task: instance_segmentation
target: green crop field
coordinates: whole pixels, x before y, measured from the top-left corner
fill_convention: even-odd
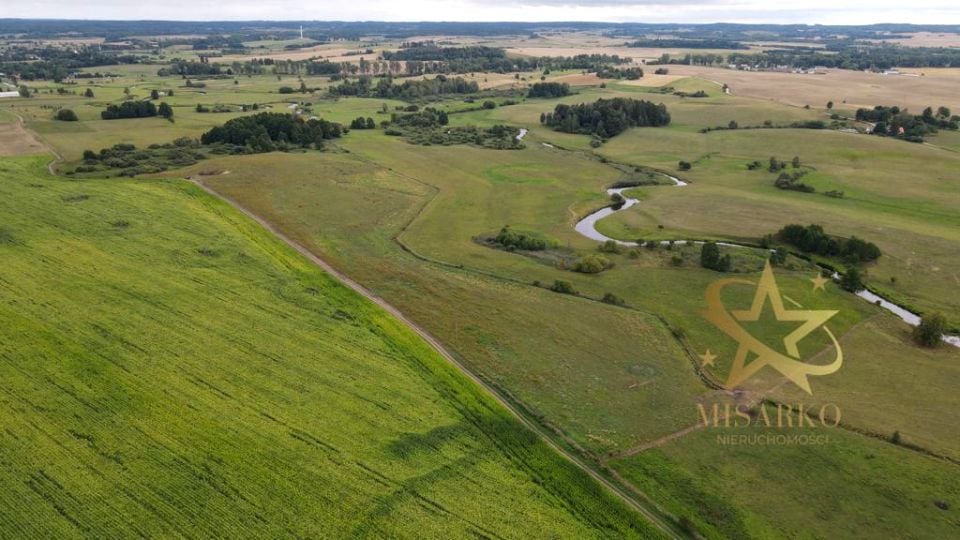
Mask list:
[[[0,161],[0,205],[2,209],[0,288],[2,398],[0,412],[3,419],[0,524],[24,538],[150,536],[525,536],[546,534],[576,538],[604,535],[653,536],[650,527],[535,438],[399,322],[333,280],[238,212],[183,181],[68,181],[47,176],[44,156]]]

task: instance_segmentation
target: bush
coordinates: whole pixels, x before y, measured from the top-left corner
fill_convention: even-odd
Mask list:
[[[692,164],[686,161],[679,161],[678,164],[678,170],[683,171],[688,171],[692,168]]]
[[[730,270],[732,263],[729,255],[720,256],[719,246],[714,242],[705,242],[701,249],[701,267],[721,272],[725,272]]]
[[[291,94],[295,93],[295,89],[289,86],[283,86],[278,89],[278,93],[283,94]]]
[[[56,115],[56,120],[63,121],[78,121],[78,118],[74,111],[70,109],[60,109]]]
[[[934,313],[930,315],[923,317],[920,323],[913,331],[913,339],[919,345],[925,347],[933,347],[938,346],[941,342],[941,338],[946,329],[946,321],[944,316],[940,313]]]
[[[553,284],[550,288],[551,291],[563,294],[567,294],[576,295],[577,293],[572,284],[566,281],[560,280],[555,280]]]
[[[620,245],[616,241],[612,240],[608,240],[598,245],[598,250],[605,253],[610,253],[617,254],[621,253],[622,249]]]
[[[608,259],[600,255],[590,254],[580,258],[572,264],[571,269],[576,272],[590,274],[600,273],[601,272],[612,267],[613,263]]]
[[[601,300],[604,303],[621,306],[625,305],[625,301],[621,298],[617,296],[612,293],[606,292]]]
[[[483,102],[482,107],[484,109],[492,109],[496,108],[496,103],[493,101],[488,100]]]

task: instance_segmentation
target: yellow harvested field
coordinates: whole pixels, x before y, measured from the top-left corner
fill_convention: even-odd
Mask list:
[[[950,33],[919,32],[910,34],[910,38],[902,39],[876,40],[899,44],[904,46],[919,47],[960,47],[960,34]]]
[[[654,67],[644,69],[645,73],[643,78],[637,80],[619,81],[617,82],[620,84],[635,86],[654,87],[659,87],[667,85],[679,80],[688,77],[685,75],[674,74],[660,75],[653,73]]]
[[[879,104],[896,105],[919,111],[928,106],[944,105],[955,109],[960,108],[960,94],[957,90],[960,79],[960,69],[955,68],[914,70],[914,73],[892,75],[844,70],[828,70],[823,74],[801,74],[770,72],[751,72],[717,68],[675,65],[670,67],[671,75],[695,76],[721,83],[728,84],[733,94],[776,101],[796,106],[824,107],[828,101],[833,101],[838,109],[872,107]]]

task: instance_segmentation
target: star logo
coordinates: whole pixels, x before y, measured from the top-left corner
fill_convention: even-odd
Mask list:
[[[807,377],[827,375],[836,372],[842,364],[843,356],[839,343],[825,323],[839,312],[828,310],[789,309],[785,306],[769,262],[767,262],[756,286],[755,294],[750,308],[745,310],[727,310],[721,299],[721,292],[728,284],[755,285],[752,281],[734,278],[717,280],[708,287],[706,293],[707,308],[703,312],[703,316],[739,343],[726,386],[733,387],[748,379],[765,366],[770,366],[808,393],[812,393]],[[740,323],[758,321],[768,305],[777,321],[799,323],[798,327],[783,338],[783,348],[786,354],[777,351],[748,333]],[[801,340],[820,327],[828,335],[836,350],[836,356],[832,363],[824,365],[809,364],[801,361],[798,346]],[[711,365],[716,357],[708,351],[701,357],[704,366]],[[746,362],[749,355],[756,356],[751,363]],[[798,308],[802,307],[791,300]]]
[[[818,275],[809,279],[813,283],[814,291],[819,290],[825,291],[825,286],[830,280],[820,274],[816,274]]]

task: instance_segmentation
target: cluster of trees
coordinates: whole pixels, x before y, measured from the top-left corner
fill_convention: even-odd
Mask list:
[[[725,64],[728,58],[723,54],[711,53],[688,53],[683,56],[674,56],[668,53],[664,53],[655,63],[660,64],[700,65],[709,66],[717,64]]]
[[[391,77],[379,78],[375,84],[373,78],[366,76],[361,76],[355,81],[345,81],[338,85],[329,87],[329,93],[333,96],[347,96],[370,97],[401,99],[419,99],[446,94],[469,94],[479,92],[479,85],[474,81],[468,81],[462,77],[450,78],[440,74],[436,78],[420,80],[408,80],[396,85]]]
[[[52,80],[59,83],[81,68],[111,65],[140,63],[140,57],[128,54],[119,54],[108,51],[101,51],[97,47],[87,46],[59,47],[55,46],[13,45],[0,52],[0,71],[14,75],[23,80]]]
[[[873,134],[883,136],[891,136],[914,142],[922,142],[924,136],[935,132],[939,129],[956,130],[960,127],[960,116],[953,115],[949,107],[941,106],[935,111],[932,107],[928,107],[919,115],[914,115],[896,106],[877,106],[872,109],[861,108],[856,111],[856,120],[875,123]]]
[[[400,130],[393,128],[387,128],[386,134],[406,136],[409,143],[424,145],[443,145],[472,144],[480,147],[501,150],[521,149],[525,146],[517,139],[518,129],[513,127],[502,125],[496,125],[486,128],[469,125],[467,126],[422,128],[416,127]]]
[[[551,247],[549,242],[543,239],[535,237],[531,235],[514,231],[507,225],[502,228],[495,238],[493,238],[493,242],[507,251],[521,250],[528,251],[541,251]]]
[[[730,270],[732,266],[732,262],[729,253],[721,256],[718,244],[714,242],[707,242],[702,245],[700,262],[702,267],[721,272],[726,272]]]
[[[800,181],[801,178],[807,174],[807,170],[795,170],[797,171],[790,172],[782,171],[774,182],[774,186],[780,189],[798,191],[807,193],[811,193],[815,192],[815,188]]]
[[[102,149],[98,153],[88,149],[83,152],[84,163],[68,173],[77,173],[102,172],[106,170],[116,170],[122,176],[133,176],[164,171],[170,168],[176,168],[191,165],[205,158],[196,139],[181,137],[171,143],[163,144],[152,144],[146,149],[137,149],[133,144],[123,143]]]
[[[805,252],[832,257],[838,257],[851,264],[867,263],[875,260],[881,256],[881,250],[874,244],[856,237],[840,238],[828,235],[820,225],[813,224],[806,226],[798,224],[789,224],[776,233],[776,238]]]
[[[617,68],[608,66],[604,66],[596,71],[598,77],[606,79],[615,79],[636,80],[641,78],[645,75],[643,69],[634,67],[626,68]]]
[[[570,89],[569,84],[565,83],[549,82],[540,82],[532,85],[529,90],[528,97],[535,98],[554,98],[570,95]]]
[[[358,117],[351,121],[350,128],[353,129],[376,129],[376,123],[372,117]]]
[[[101,118],[106,120],[148,117],[158,116],[158,109],[156,105],[150,101],[125,101],[118,105],[108,105],[106,109],[101,112]]]
[[[160,68],[157,72],[157,76],[169,76],[173,75],[188,76],[196,76],[219,75],[223,74],[232,75],[233,71],[229,68],[223,68],[220,64],[195,61],[191,61],[176,59],[167,67]]]
[[[215,127],[203,134],[200,139],[201,143],[207,145],[220,143],[251,148],[255,152],[268,152],[294,145],[305,148],[312,146],[318,149],[322,148],[325,140],[341,137],[345,130],[340,124],[320,119],[305,120],[297,116],[281,113],[262,112],[253,115],[231,119],[222,126]]]
[[[631,127],[662,126],[669,124],[670,117],[665,105],[627,98],[616,98],[612,99],[602,99],[590,104],[569,105],[563,104],[557,105],[552,113],[541,114],[541,123],[559,131],[571,133],[593,134],[601,138],[612,137]]]
[[[590,274],[596,274],[613,267],[614,263],[602,255],[594,254],[589,254],[579,258],[571,265],[570,269],[576,272]]]
[[[682,39],[678,38],[672,39],[657,38],[655,39],[642,39],[626,43],[625,46],[635,48],[670,48],[693,49],[725,49],[748,50],[748,46],[740,42],[720,38],[712,39]]]
[[[401,114],[393,113],[391,116],[391,124],[403,127],[412,128],[433,128],[447,125],[450,120],[446,111],[440,110],[431,107],[427,107],[420,111],[416,111],[406,114]]]

